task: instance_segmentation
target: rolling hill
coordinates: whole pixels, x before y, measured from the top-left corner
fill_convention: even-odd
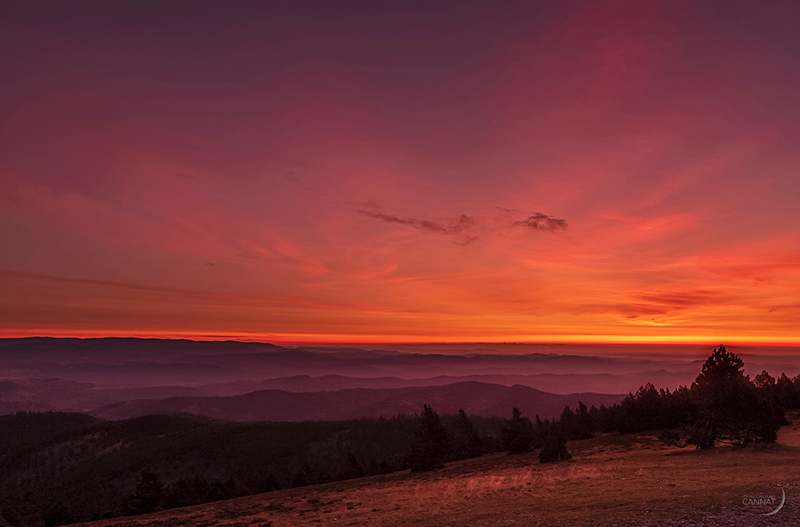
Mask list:
[[[353,389],[317,392],[291,392],[280,390],[263,390],[230,397],[171,397],[159,400],[137,400],[106,405],[89,412],[93,416],[109,420],[116,420],[152,414],[188,413],[218,419],[234,421],[316,421],[387,417],[399,414],[417,414],[424,404],[431,405],[437,412],[454,414],[462,407],[467,413],[485,416],[509,416],[513,407],[519,408],[524,415],[550,418],[559,415],[566,405],[575,408],[580,400],[589,406],[610,405],[619,402],[625,395],[586,393],[566,395],[551,394],[521,385],[504,386],[471,381],[439,386],[414,387],[391,389]]]

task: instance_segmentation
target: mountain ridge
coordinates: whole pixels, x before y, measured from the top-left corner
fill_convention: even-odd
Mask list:
[[[579,400],[587,405],[614,404],[624,398],[624,394],[599,394],[587,392],[564,395],[550,393],[521,385],[505,386],[474,381],[465,381],[438,386],[376,389],[354,388],[335,391],[293,392],[282,390],[261,390],[240,395],[224,397],[179,396],[155,400],[138,400],[114,403],[97,408],[87,413],[101,419],[118,420],[152,414],[188,413],[216,419],[235,421],[305,421],[309,420],[330,421],[351,419],[388,417],[399,414],[411,414],[419,412],[423,404],[428,404],[440,413],[455,413],[462,408],[470,414],[486,416],[509,416],[513,407],[517,407],[526,415],[550,418],[558,416],[565,406],[576,407]]]

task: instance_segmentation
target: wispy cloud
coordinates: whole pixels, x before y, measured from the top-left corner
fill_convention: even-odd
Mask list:
[[[464,246],[471,244],[479,239],[479,237],[477,236],[472,236],[464,235],[460,241],[457,241],[453,242],[459,245]]]
[[[474,234],[476,230],[497,234],[510,228],[521,227],[537,231],[549,231],[554,233],[566,230],[567,224],[565,220],[556,218],[537,212],[523,220],[512,221],[515,215],[520,214],[519,210],[500,207],[495,207],[503,213],[503,217],[478,218],[464,214],[454,218],[442,220],[431,220],[406,217],[383,213],[376,210],[365,210],[368,206],[378,208],[377,204],[372,201],[360,204],[366,208],[357,211],[361,214],[384,222],[405,225],[433,234],[457,236],[456,244],[463,246],[469,245],[479,240],[478,236]]]
[[[364,210],[359,210],[361,214],[389,223],[396,223],[411,226],[428,232],[446,235],[457,235],[475,226],[476,220],[469,216],[462,214],[458,217],[446,223],[428,220],[411,218],[403,218],[382,213]]]
[[[524,220],[516,221],[512,224],[515,226],[520,226],[535,230],[549,231],[554,233],[558,231],[565,231],[567,228],[566,220],[554,218],[548,215],[537,212]]]

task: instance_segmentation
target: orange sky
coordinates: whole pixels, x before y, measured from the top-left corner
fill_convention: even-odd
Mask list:
[[[0,175],[0,336],[40,335],[222,337],[280,341],[417,342],[467,341],[749,343],[800,344],[800,53],[797,3],[632,2],[384,3],[295,2],[188,4],[4,3],[0,15]]]

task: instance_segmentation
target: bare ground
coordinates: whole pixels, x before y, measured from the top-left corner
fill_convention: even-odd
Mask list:
[[[583,525],[647,527],[656,526],[800,526],[800,426],[794,425],[780,429],[779,444],[739,449],[724,447],[708,452],[666,447],[653,434],[609,435],[568,443],[574,458],[571,462],[541,465],[534,454],[511,456],[497,454],[447,465],[446,469],[424,474],[401,473],[281,491],[146,515],[84,524],[91,527],[219,526],[316,526],[323,525],[518,526],[579,526]],[[775,506],[743,504],[748,497],[773,496],[777,501]],[[772,516],[761,515],[775,509],[781,497],[781,484],[787,496],[783,508]]]

